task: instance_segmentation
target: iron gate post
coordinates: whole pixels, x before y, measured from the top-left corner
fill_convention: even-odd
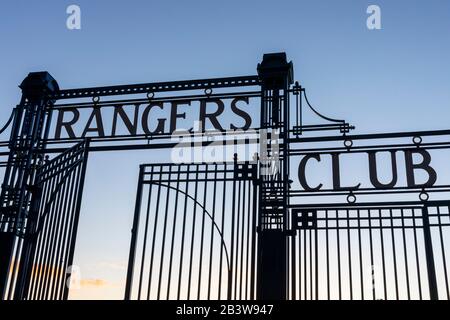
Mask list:
[[[264,54],[263,60],[258,66],[257,70],[261,81],[261,122],[262,134],[267,134],[267,139],[261,137],[260,168],[258,245],[257,299],[264,299],[285,300],[287,296],[287,248],[286,244],[288,227],[288,213],[289,159],[288,155],[289,113],[288,88],[293,82],[293,62],[287,62],[286,53]]]
[[[51,108],[49,103],[53,101],[51,96],[60,89],[57,83],[48,72],[36,72],[28,75],[21,84],[22,94],[21,102],[16,109],[9,142],[10,151],[1,188],[0,201],[0,232],[3,238],[8,237],[7,243],[3,244],[0,252],[2,256],[0,260],[2,264],[0,268],[0,299],[11,299],[14,290],[24,284],[16,282],[21,279],[19,275],[21,267],[18,260],[23,248],[23,239],[26,235],[27,227],[27,219],[31,205],[32,197],[32,188],[36,169],[42,157],[41,151],[45,146],[45,141],[49,132]],[[5,291],[8,285],[8,292]]]

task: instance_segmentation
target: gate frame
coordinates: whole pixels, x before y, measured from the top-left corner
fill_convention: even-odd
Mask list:
[[[300,227],[295,225],[295,222],[298,222],[298,217],[293,217],[299,212],[311,210],[317,211],[324,210],[334,210],[337,212],[340,210],[375,210],[408,209],[414,206],[420,207],[422,215],[422,226],[413,226],[414,229],[423,229],[423,241],[425,252],[427,275],[427,280],[430,296],[430,300],[439,300],[438,287],[437,283],[435,262],[433,250],[433,243],[431,233],[431,228],[429,220],[428,209],[431,207],[438,207],[444,205],[450,207],[450,200],[434,200],[432,201],[402,201],[380,202],[344,203],[333,203],[302,205],[295,204],[290,206],[293,224],[293,231],[290,235],[290,241],[294,242],[296,237],[299,236],[298,232],[302,230],[305,232],[307,230],[314,231],[315,235],[315,247],[317,252],[317,237],[319,230],[327,232],[335,228],[328,228],[328,221],[326,227],[317,228],[317,217],[307,218],[301,221],[302,225],[306,222],[310,222],[312,226]],[[293,277],[292,283],[296,285],[295,278],[292,273],[296,272],[294,267],[289,271]],[[346,226],[351,230],[358,230],[362,229],[359,225],[355,227]],[[317,282],[315,285],[315,294],[318,294]],[[384,228],[388,229],[392,229],[396,228],[392,225]],[[377,229],[377,227],[369,226],[368,230]],[[339,232],[339,227],[336,227],[336,232]],[[295,251],[295,245],[290,248]],[[292,265],[294,260],[291,253]],[[326,220],[329,218],[323,218],[320,220]],[[380,230],[384,229],[380,224]],[[293,294],[293,300],[295,300],[295,294]],[[377,219],[368,217],[368,219]]]
[[[143,200],[144,186],[158,186],[158,197],[161,187],[174,190],[177,192],[183,193],[185,197],[193,200],[195,206],[200,206],[209,217],[212,224],[219,233],[221,237],[221,245],[220,259],[221,263],[226,262],[228,275],[227,280],[223,285],[227,292],[227,300],[236,299],[238,257],[235,257],[234,250],[239,251],[239,243],[244,243],[244,239],[237,243],[239,236],[235,240],[235,232],[239,232],[239,220],[235,226],[235,213],[234,211],[237,207],[238,221],[240,213],[240,201],[236,204],[235,197],[242,197],[238,193],[241,189],[240,184],[237,188],[236,183],[241,182],[246,182],[251,183],[252,188],[248,190],[248,200],[252,199],[251,212],[246,212],[251,216],[247,217],[246,227],[256,231],[258,226],[257,203],[259,185],[258,172],[258,163],[255,161],[247,161],[239,162],[235,153],[233,162],[193,163],[166,163],[144,164],[140,164],[135,206],[130,246],[124,300],[131,300],[135,267],[136,252],[140,222],[143,219],[141,209]],[[225,230],[220,228],[214,219],[215,213],[209,214],[206,208],[206,204],[197,198],[197,184],[200,182],[206,183],[213,182],[216,189],[216,183],[223,183],[223,195],[227,194],[227,181],[229,184],[232,180],[232,197],[234,205],[232,206],[231,211],[221,211],[222,219],[225,219],[225,213],[231,214],[230,239],[230,247],[228,249],[224,240],[225,234]],[[256,268],[254,267],[257,256],[257,241],[256,232],[248,240],[247,245],[251,244],[251,248],[247,248],[245,253],[247,261],[251,255],[250,277],[246,273],[245,286],[245,294],[249,296],[251,300],[255,299],[257,292],[255,277]],[[223,166],[222,177],[214,179],[197,178],[200,172],[203,175],[213,174],[217,175],[217,166]],[[195,183],[195,188],[194,195],[187,193],[188,183]],[[180,180],[180,168],[184,166],[188,168],[182,171],[182,174],[187,174],[186,180]],[[149,215],[158,215],[158,211],[154,212],[147,209],[146,225],[148,223]],[[180,183],[186,183],[186,191],[178,189]],[[242,290],[242,279],[238,282],[240,293]],[[159,180],[150,180],[155,175],[160,176]],[[188,178],[190,174],[195,175],[196,178],[192,180]],[[168,167],[170,171],[162,171],[163,167]],[[209,171],[209,166],[215,166],[215,169]],[[162,176],[168,174],[168,179],[162,179]],[[177,188],[170,185],[172,182],[176,184]],[[219,282],[222,277],[222,271],[220,271]],[[181,271],[182,262],[180,261],[179,271]],[[222,220],[221,227],[224,228],[224,220]],[[143,247],[148,239],[144,238]],[[242,259],[240,267],[242,277]],[[154,170],[154,167],[160,167],[159,170]],[[242,216],[246,209],[242,208]],[[150,189],[147,196],[151,197]],[[191,247],[193,244],[194,239],[191,239]],[[197,167],[197,170],[191,169],[191,167]],[[211,274],[212,270],[210,265],[209,273]],[[176,175],[176,178],[172,179],[172,175]],[[202,200],[206,201],[206,194]],[[193,228],[195,228],[195,221],[193,221]],[[181,281],[181,274],[179,274],[179,281]],[[205,169],[199,169],[199,167],[205,167]],[[241,247],[241,255],[244,254]],[[144,262],[141,261],[141,269]],[[247,264],[246,268],[247,272],[249,268]],[[246,219],[242,218],[243,224]],[[203,257],[201,248],[200,255]],[[236,270],[233,268],[236,263]],[[247,209],[251,209],[249,204]],[[223,206],[221,210],[226,210]],[[183,219],[183,229],[185,222]],[[222,256],[224,253],[226,260]],[[223,268],[220,264],[218,268]],[[181,295],[178,291],[177,296]],[[142,278],[142,269],[140,275]],[[233,296],[233,287],[235,291]],[[164,184],[159,181],[163,180]],[[221,201],[225,201],[224,197]],[[244,229],[244,225],[240,226]],[[156,232],[155,228],[152,232]],[[193,260],[189,260],[191,264]],[[233,279],[235,282],[233,286]],[[246,290],[250,287],[249,291]]]
[[[207,97],[208,91],[217,88],[260,86],[261,110],[261,122],[259,130],[268,132],[271,140],[263,143],[264,149],[259,156],[260,169],[264,172],[260,177],[259,202],[258,255],[258,265],[262,266],[257,275],[257,299],[286,299],[288,282],[287,247],[292,230],[289,212],[291,195],[289,188],[289,160],[292,154],[289,144],[299,142],[328,141],[403,137],[450,134],[450,130],[377,134],[345,136],[352,128],[344,121],[324,117],[311,106],[305,96],[306,101],[313,112],[321,118],[338,124],[303,125],[301,118],[301,103],[296,105],[297,119],[296,126],[290,127],[290,94],[296,95],[297,99],[305,91],[296,83],[293,87],[293,62],[287,62],[285,53],[264,54],[257,69],[258,75],[249,76],[115,86],[61,90],[55,80],[46,72],[30,73],[21,84],[22,96],[20,104],[14,109],[11,134],[8,144],[9,152],[0,154],[8,157],[0,198],[1,215],[0,236],[0,298],[21,298],[21,294],[13,294],[14,284],[6,291],[8,281],[15,282],[18,268],[17,262],[12,260],[15,251],[19,252],[28,213],[36,206],[38,198],[33,195],[35,184],[36,169],[41,165],[45,154],[65,152],[65,147],[47,148],[49,146],[63,141],[49,139],[49,134],[55,102],[59,100],[91,97],[96,105],[100,97],[131,94],[167,92],[204,89]],[[174,147],[176,143],[133,145],[124,144],[112,146],[100,145],[90,147],[88,151],[107,151],[130,150]],[[329,137],[298,137],[305,131],[336,130],[340,130],[343,136]],[[110,142],[113,137],[99,138],[90,139],[95,142]],[[68,144],[81,141],[85,138],[63,140]],[[138,138],[146,142],[150,139],[147,134]],[[432,243],[428,243],[428,251],[433,250]],[[11,266],[15,272],[12,276],[9,271]],[[273,160],[277,163],[276,168],[272,167]],[[266,173],[274,169],[278,170],[271,174]],[[237,143],[248,143],[247,139]],[[205,147],[209,142],[201,142]]]

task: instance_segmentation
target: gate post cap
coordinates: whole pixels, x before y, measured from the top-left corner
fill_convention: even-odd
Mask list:
[[[44,72],[35,72],[29,73],[27,77],[23,80],[19,87],[22,89],[22,95],[30,101],[34,101],[48,97],[58,92],[59,90],[59,86],[56,80],[47,72],[43,71]]]
[[[264,54],[262,62],[258,64],[257,68],[258,74],[264,85],[269,89],[281,89],[293,83],[293,65],[292,61],[287,62],[287,57],[285,52],[281,52],[277,53],[270,53]]]

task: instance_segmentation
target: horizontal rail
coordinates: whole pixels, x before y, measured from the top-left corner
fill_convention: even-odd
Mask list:
[[[238,77],[231,77],[193,80],[149,83],[128,85],[122,85],[99,87],[72,89],[61,90],[51,97],[56,100],[77,98],[90,97],[110,96],[117,95],[162,92],[172,91],[191,90],[233,87],[252,86],[260,85],[260,80],[258,76],[240,76]]]
[[[386,133],[364,134],[352,135],[330,136],[318,136],[312,137],[294,138],[290,138],[289,141],[291,143],[316,142],[343,141],[341,140],[359,140],[382,139],[397,138],[412,137],[419,136],[417,137],[431,136],[446,135],[450,135],[450,130],[434,130],[430,131],[418,131],[396,132]]]

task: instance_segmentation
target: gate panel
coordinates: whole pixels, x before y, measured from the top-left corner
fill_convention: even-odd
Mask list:
[[[445,248],[450,245],[449,202],[426,205],[422,203],[407,206],[389,205],[383,206],[379,204],[373,205],[344,206],[334,205],[313,207],[309,206],[299,206],[292,209],[292,219],[296,231],[289,241],[290,258],[289,265],[290,299],[329,299],[333,300],[360,299],[386,300],[449,299],[448,276],[448,258],[445,254]]]
[[[179,165],[174,164],[142,165],[140,175],[126,290],[126,299],[190,299],[194,300],[211,299],[255,299],[256,222],[257,195],[255,185],[257,170],[254,164],[221,163],[221,164],[201,164]]]
[[[68,280],[73,259],[86,167],[88,151],[88,142],[82,142],[53,159],[38,169],[36,177],[36,184],[33,188],[35,197],[29,219],[20,260],[21,268],[19,274],[19,279],[16,291],[17,298],[35,300],[56,300],[67,299],[69,288]]]

